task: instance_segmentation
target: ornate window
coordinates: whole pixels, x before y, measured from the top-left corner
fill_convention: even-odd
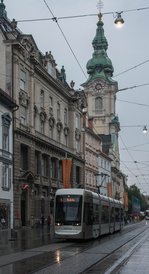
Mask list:
[[[27,78],[26,71],[25,70],[21,68],[20,71],[20,89],[24,91],[26,91]]]
[[[6,113],[2,115],[2,149],[6,151],[9,151],[9,131],[11,120],[12,120],[9,114],[10,113]]]
[[[42,89],[40,92],[40,105],[43,109],[44,107],[44,91]]]
[[[64,124],[67,125],[68,121],[68,115],[66,107],[64,110]]]
[[[80,129],[81,128],[81,124],[80,115],[76,114],[76,119],[75,120],[76,124],[75,128],[76,126],[76,129]]]
[[[20,120],[21,124],[26,125],[27,123],[27,107],[22,105],[20,107]]]
[[[57,120],[60,120],[60,104],[61,103],[57,102]]]
[[[8,166],[10,165],[3,165],[2,168],[2,186],[3,190],[9,190],[11,186],[11,167]]]
[[[20,158],[21,162],[20,160],[20,166],[22,169],[23,170],[28,170],[29,164],[28,159],[29,161],[29,154],[28,156],[29,151],[28,153],[28,147],[25,145],[21,144],[20,151],[21,149],[21,156],[20,154],[21,160]]]
[[[53,97],[51,96],[49,96],[49,115],[52,116],[53,116]]]
[[[37,175],[41,174],[41,166],[40,153],[39,151],[35,151],[35,171]]]
[[[48,172],[49,168],[48,163],[48,155],[42,155],[42,160],[43,166],[42,164],[43,169],[42,170],[42,175],[48,177]]]
[[[103,101],[101,97],[96,97],[95,100],[95,113],[98,114],[96,113],[101,113],[102,111],[103,105]]]
[[[9,128],[5,126],[3,128],[3,134],[2,145],[2,149],[6,151],[9,151]]]

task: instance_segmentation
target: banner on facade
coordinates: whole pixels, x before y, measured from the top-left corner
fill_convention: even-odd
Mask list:
[[[63,180],[63,187],[65,188],[69,188],[71,187],[70,182],[71,169],[72,161],[72,160],[67,158],[62,160],[62,164]]]
[[[126,192],[124,192],[124,205],[126,212],[128,209],[128,193]]]
[[[107,183],[107,191],[108,197],[112,197],[112,183]]]
[[[137,197],[133,196],[132,197],[132,215],[136,215],[140,213],[140,201]]]

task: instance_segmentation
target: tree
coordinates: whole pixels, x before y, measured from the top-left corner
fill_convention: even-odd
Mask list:
[[[132,198],[135,197],[138,199],[139,199],[140,203],[140,209],[141,211],[145,211],[148,207],[147,203],[145,199],[145,196],[141,193],[139,188],[134,184],[135,185],[129,186],[131,187],[126,186],[125,189],[126,192],[128,192],[128,214],[131,214],[132,212]]]

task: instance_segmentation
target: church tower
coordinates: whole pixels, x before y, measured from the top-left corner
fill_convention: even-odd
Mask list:
[[[119,157],[118,136],[118,132],[120,131],[120,125],[118,117],[116,114],[116,94],[118,90],[118,83],[112,79],[114,69],[111,61],[107,54],[108,44],[107,40],[104,34],[102,16],[99,12],[98,19],[97,28],[95,37],[92,42],[93,47],[94,51],[91,59],[87,63],[86,68],[89,76],[86,82],[82,84],[87,99],[88,107],[88,115],[93,122],[93,130],[100,136],[102,140],[103,150],[106,154],[112,158],[112,165],[115,170],[117,174],[119,171],[119,166],[120,162]]]

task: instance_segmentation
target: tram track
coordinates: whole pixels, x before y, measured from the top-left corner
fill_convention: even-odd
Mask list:
[[[90,273],[94,274],[98,273],[99,274],[104,274],[102,273],[109,274],[116,274],[122,266],[136,250],[137,248],[141,246],[148,236],[148,235],[144,234],[146,235],[142,236],[148,229],[149,231],[149,227],[147,226],[137,234],[128,240],[123,244],[114,250],[109,254],[108,254],[104,257],[101,260],[84,271],[77,274],[90,274]]]
[[[48,274],[50,273],[55,274],[59,273],[63,274],[69,273],[71,267],[71,274],[92,273],[106,273],[107,269],[112,266],[112,264],[119,260],[122,256],[132,248],[142,236],[146,231],[149,227],[147,226],[141,227],[143,226],[142,222],[125,227],[123,231],[111,235],[105,236],[96,240],[92,241],[70,242],[72,241],[60,241],[57,243],[29,250],[23,251],[27,254],[26,258],[20,256],[16,261],[12,261],[8,263],[5,263],[0,266],[1,273],[22,274],[29,274],[33,273],[42,274],[40,273]],[[7,271],[7,266],[9,269],[10,265],[14,270],[14,272]],[[103,272],[98,272],[100,268]],[[58,272],[59,267],[60,271]]]
[[[63,257],[61,263],[60,261],[61,267],[61,272],[57,272],[56,267],[57,266],[53,265],[52,268],[47,268],[47,272],[45,270],[44,274],[52,273],[70,273],[70,272],[68,272],[68,260],[70,260],[69,265],[70,269],[71,268],[71,273],[79,274],[87,273],[86,274],[90,273],[94,274],[95,273],[101,274],[106,273],[105,271],[115,262],[120,258],[119,254],[120,250],[122,255],[123,254],[127,252],[134,245],[133,241],[137,241],[140,236],[147,230],[148,230],[148,227],[144,227],[144,229],[140,228],[135,227],[135,224],[133,230],[133,225],[132,227],[128,229],[129,231],[128,233],[124,232],[123,236],[124,236],[123,242],[122,244],[118,244],[118,246],[113,248],[114,249],[109,251],[102,248],[105,244],[105,238],[104,238],[100,241],[93,246],[95,247],[88,247],[83,245],[81,248],[75,255],[77,258],[76,260],[78,261],[78,257],[80,257],[80,262],[79,267],[73,268],[72,268],[70,267],[74,264],[74,260],[71,260],[74,255],[74,254],[68,258],[67,256],[67,263],[65,264],[64,256],[69,248],[63,249]],[[82,261],[81,262],[81,258],[85,257],[88,255],[92,255],[92,259],[95,253],[96,254],[100,256],[98,257],[103,257],[100,259],[96,259],[96,263],[93,263],[89,265],[90,266],[85,268],[85,266],[82,259]],[[108,235],[106,238],[106,244],[108,245],[112,244],[109,242]],[[132,231],[134,232],[135,230],[135,235],[127,235],[132,233]],[[34,273],[38,274],[43,273],[39,271]],[[84,268],[83,271],[80,271],[79,268]],[[117,238],[115,233],[115,239],[117,242]],[[99,254],[97,254],[97,250],[99,247],[98,253]],[[127,241],[127,237],[130,238]],[[112,235],[111,237],[110,236],[112,242]],[[78,245],[77,243],[77,247],[78,249]],[[48,272],[49,270],[52,272]],[[116,246],[116,244],[113,245]],[[115,272],[112,273],[115,274]]]

